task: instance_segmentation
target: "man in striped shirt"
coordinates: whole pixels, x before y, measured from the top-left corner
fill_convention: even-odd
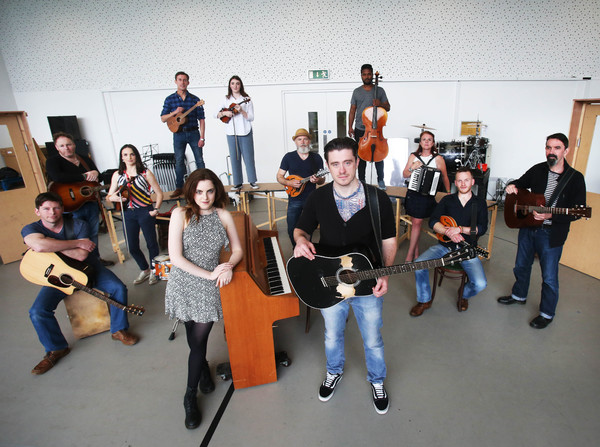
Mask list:
[[[540,306],[540,314],[530,322],[530,326],[537,329],[543,329],[553,321],[559,297],[558,266],[562,253],[562,249],[568,235],[570,224],[576,217],[569,215],[560,215],[533,211],[534,219],[543,221],[542,226],[524,227],[519,230],[517,257],[513,271],[516,279],[510,295],[498,298],[498,303],[506,305],[518,304],[525,305],[527,297],[533,261],[536,253],[539,258],[543,281]],[[546,161],[533,166],[520,178],[510,183],[506,188],[506,194],[516,194],[518,189],[526,188],[537,194],[544,194],[547,207],[557,207],[572,208],[579,205],[586,205],[586,189],[583,175],[569,166],[565,158],[569,150],[568,138],[563,133],[556,133],[547,137],[545,149]],[[556,189],[560,194],[554,194]]]

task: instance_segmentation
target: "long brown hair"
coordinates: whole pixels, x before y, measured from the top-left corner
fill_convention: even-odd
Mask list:
[[[139,175],[146,171],[146,165],[142,162],[140,154],[136,147],[131,144],[126,144],[120,149],[119,156],[120,161],[119,164],[118,172],[121,176],[126,170],[126,165],[122,158],[122,153],[124,149],[129,148],[133,151],[136,158],[136,174]]]
[[[190,220],[192,216],[200,217],[200,208],[194,200],[197,186],[200,181],[207,180],[212,182],[215,189],[215,197],[213,205],[218,208],[225,208],[227,201],[227,195],[220,179],[213,171],[205,168],[201,168],[192,172],[187,179],[183,187],[183,194],[187,202],[184,208],[186,221]]]
[[[248,95],[245,91],[243,82],[239,76],[235,75],[234,75],[229,79],[228,84],[228,93],[227,98],[231,98],[233,93],[230,85],[232,80],[234,79],[239,81],[240,83],[240,93],[244,98],[249,96]]]
[[[434,156],[438,154],[438,152],[436,148],[435,135],[431,132],[426,130],[422,132],[421,133],[419,139],[425,134],[426,134],[430,135],[433,139],[433,146],[431,150],[432,155],[434,155]],[[415,155],[421,155],[423,151],[423,149],[419,141],[419,145],[417,151],[414,152]]]

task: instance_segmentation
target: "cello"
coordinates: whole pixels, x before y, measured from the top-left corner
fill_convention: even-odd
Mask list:
[[[360,140],[358,146],[358,155],[362,160],[370,162],[378,162],[383,160],[387,157],[389,150],[387,139],[383,137],[382,131],[387,121],[387,111],[382,107],[376,106],[366,107],[362,114],[362,120],[365,127],[365,134]],[[375,72],[375,77],[373,101],[377,99],[377,89],[380,76],[379,72]]]

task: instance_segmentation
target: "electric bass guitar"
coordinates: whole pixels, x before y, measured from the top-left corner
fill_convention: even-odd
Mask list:
[[[126,306],[112,299],[107,295],[88,286],[90,279],[94,274],[93,268],[87,263],[70,258],[62,253],[44,252],[36,252],[32,250],[28,250],[21,261],[20,268],[21,275],[28,281],[40,285],[53,287],[68,295],[72,295],[75,290],[81,290],[109,304],[127,312],[140,316],[146,311],[142,306],[129,305]]]
[[[236,106],[241,105],[250,101],[252,101],[251,100],[250,96],[238,103],[231,103],[229,107],[225,107],[220,110],[220,112],[229,111],[233,112],[234,115],[238,113],[235,109]],[[227,123],[233,118],[228,116],[227,116],[223,115],[220,119],[223,123]]]
[[[97,194],[99,191],[109,189],[111,185],[101,185],[97,182],[81,181],[82,182],[64,183],[51,182],[48,186],[48,190],[56,193],[63,199],[64,211],[69,212],[75,211],[87,202],[98,200]]]
[[[306,183],[310,181],[311,176],[303,178],[297,175],[291,175],[287,177],[286,176],[286,180],[300,180],[301,186],[297,188],[290,186],[286,186],[286,193],[291,197],[296,197],[302,193],[306,185]],[[320,169],[314,176],[318,178],[323,177],[330,172],[324,169]]]
[[[591,208],[587,207],[583,205],[572,208],[546,207],[544,194],[536,194],[520,188],[516,194],[507,194],[505,199],[504,216],[506,225],[510,228],[517,228],[539,226],[543,224],[543,220],[537,220],[534,218],[533,211],[540,213],[550,213],[554,215],[569,215],[577,217],[582,217],[587,219],[591,218]]]
[[[453,251],[438,259],[409,263],[374,269],[368,257],[361,253],[354,252],[334,257],[316,255],[312,261],[304,257],[290,258],[287,263],[287,273],[294,290],[301,301],[311,308],[322,309],[332,307],[350,297],[372,295],[378,277],[402,273],[406,273],[448,265],[474,258],[484,251],[465,243],[460,249]]]
[[[185,112],[181,112],[168,119],[166,122],[168,127],[171,132],[175,133],[179,131],[182,126],[187,122],[187,115],[196,108],[205,104],[204,100],[199,100],[196,104],[186,111]]]

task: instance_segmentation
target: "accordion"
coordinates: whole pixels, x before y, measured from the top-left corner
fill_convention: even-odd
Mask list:
[[[421,166],[421,167],[412,172],[408,185],[408,189],[425,195],[434,196],[436,193],[441,174],[440,170],[426,166]]]

